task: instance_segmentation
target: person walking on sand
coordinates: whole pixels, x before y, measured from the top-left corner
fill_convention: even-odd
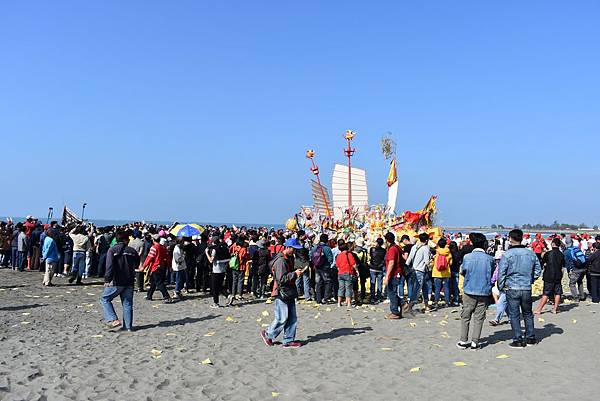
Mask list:
[[[550,298],[553,299],[554,303],[552,309],[552,313],[556,314],[560,303],[560,299],[563,292],[562,287],[563,269],[565,265],[565,259],[563,254],[560,250],[561,243],[560,239],[556,238],[552,240],[552,250],[544,254],[542,259],[543,271],[543,294],[542,298],[533,314],[541,314],[542,310]]]
[[[49,287],[53,286],[52,281],[53,275],[57,268],[59,259],[59,255],[57,243],[54,237],[55,234],[49,230],[47,230],[44,240],[42,250],[42,257],[45,263],[45,272],[43,281],[43,285]]]
[[[104,278],[104,289],[101,301],[103,307],[104,317],[109,327],[116,328],[122,325],[122,329],[132,332],[133,326],[133,301],[135,274],[136,269],[139,267],[140,259],[137,251],[133,248],[128,246],[129,236],[127,232],[121,231],[116,236],[117,244],[112,247],[107,251],[106,264],[106,270]],[[123,324],[119,321],[111,301],[118,296],[120,297],[123,308]]]
[[[402,312],[399,307],[400,299],[398,295],[398,290],[399,276],[402,272],[404,267],[404,261],[400,247],[395,242],[395,235],[389,232],[384,235],[387,249],[385,261],[386,269],[386,274],[383,280],[383,286],[387,288],[387,292],[390,302],[390,312],[385,317],[386,319],[395,320],[402,318]]]
[[[420,242],[412,247],[405,265],[412,265],[414,272],[412,276],[412,283],[408,284],[413,286],[412,292],[413,294],[407,307],[407,311],[412,311],[413,305],[417,302],[419,294],[422,290],[422,297],[425,307],[425,313],[431,310],[428,303],[429,291],[429,273],[431,257],[431,252],[428,244],[429,242],[429,235],[426,233],[421,233],[418,237]]]
[[[302,245],[295,238],[291,238],[285,241],[283,251],[277,254],[271,262],[275,283],[273,293],[275,297],[274,306],[274,319],[266,331],[261,330],[261,337],[267,346],[272,346],[275,338],[284,331],[283,344],[283,348],[297,348],[301,346],[300,342],[295,340],[297,324],[296,304],[297,290],[295,280],[303,275],[303,269],[294,269],[293,255],[296,249],[301,249]]]
[[[513,340],[510,346],[516,349],[536,344],[532,307],[531,286],[541,274],[541,266],[539,260],[532,251],[521,244],[523,240],[523,231],[514,228],[509,234],[510,247],[504,254],[499,264],[498,277],[498,287],[500,291],[506,291],[509,318],[513,332]],[[525,338],[521,328],[521,313],[525,324]]]
[[[487,241],[483,234],[476,233],[471,238],[472,244],[474,248],[473,251],[465,256],[461,268],[461,273],[464,277],[463,300],[463,305],[461,315],[461,329],[460,340],[456,346],[463,349],[469,348],[474,349],[480,348],[480,340],[483,324],[485,320],[486,312],[489,302],[489,297],[492,292],[492,275],[494,271],[494,261],[492,256],[486,254],[485,250]],[[471,331],[471,342],[468,341],[471,322],[473,323],[473,327]]]
[[[175,246],[173,250],[172,262],[171,266],[175,276],[175,283],[176,281],[173,297],[174,300],[179,300],[183,299],[182,291],[184,287],[187,280],[187,272],[186,255],[184,249],[185,241],[184,243],[184,238],[178,238]]]
[[[160,243],[161,239],[159,235],[155,234],[153,237],[153,244],[142,266],[142,269],[149,268],[150,273],[151,283],[146,296],[147,300],[151,301],[154,291],[158,289],[162,295],[165,303],[169,303],[173,302],[165,286],[164,281],[168,266],[168,249]]]
[[[587,298],[583,286],[583,280],[586,274],[586,260],[585,256],[579,247],[573,243],[572,237],[568,236],[565,239],[566,248],[564,253],[565,257],[565,265],[569,280],[569,285],[571,296],[574,301],[583,301]]]

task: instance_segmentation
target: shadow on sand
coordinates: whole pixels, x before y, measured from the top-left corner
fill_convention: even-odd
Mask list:
[[[328,340],[346,336],[358,335],[366,333],[368,331],[373,331],[372,327],[368,326],[369,327],[355,328],[340,328],[334,329],[329,332],[323,333],[318,334],[314,336],[308,336],[305,343],[312,343],[324,340]]]
[[[562,334],[564,330],[552,323],[548,323],[542,327],[535,328],[535,335],[538,342],[542,341],[546,338],[556,334]],[[508,329],[504,330],[497,331],[486,338],[482,338],[482,342],[486,342],[489,344],[493,344],[502,341],[508,341],[513,339],[513,333],[512,329]]]
[[[26,305],[10,306],[0,307],[0,311],[16,311],[29,309],[43,307],[48,305],[46,304],[34,304],[30,305]]]
[[[181,319],[177,320],[163,321],[153,324],[149,324],[145,325],[137,326],[134,327],[136,331],[155,328],[158,327],[168,327],[182,325],[191,324],[208,320],[214,319],[218,317],[217,315],[208,315],[203,317],[195,318],[188,317]]]

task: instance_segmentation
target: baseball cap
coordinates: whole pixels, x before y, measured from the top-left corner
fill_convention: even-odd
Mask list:
[[[285,247],[290,247],[296,249],[302,249],[302,247],[296,238],[291,238],[287,240],[286,240],[284,244]]]

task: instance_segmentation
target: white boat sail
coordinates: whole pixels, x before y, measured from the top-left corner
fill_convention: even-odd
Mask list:
[[[334,219],[339,220],[343,219],[344,215],[344,211],[348,209],[348,166],[335,163],[332,180],[333,208]],[[351,167],[351,173],[352,206],[354,210],[358,210],[360,214],[365,213],[369,208],[367,180],[366,179],[366,171],[362,169]]]

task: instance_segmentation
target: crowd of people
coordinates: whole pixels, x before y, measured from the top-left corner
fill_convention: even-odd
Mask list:
[[[82,285],[90,276],[103,278],[105,286],[102,302],[106,320],[111,327],[133,330],[133,292],[145,293],[145,298],[151,302],[157,290],[166,304],[181,301],[191,292],[210,294],[213,309],[245,302],[249,299],[274,298],[275,320],[261,335],[266,345],[271,346],[278,335],[284,331],[283,345],[288,348],[302,345],[295,340],[297,300],[350,308],[365,304],[390,303],[386,319],[395,320],[421,312],[426,313],[439,308],[462,305],[460,348],[478,348],[488,306],[495,302],[496,314],[490,325],[499,325],[506,313],[514,332],[512,347],[522,347],[536,343],[533,325],[533,313],[541,313],[546,304],[552,304],[552,312],[557,314],[563,293],[562,284],[564,270],[568,276],[570,295],[574,302],[585,300],[589,293],[594,304],[600,300],[600,237],[558,234],[547,237],[538,234],[533,237],[516,229],[506,235],[488,239],[484,234],[446,234],[435,242],[424,232],[413,238],[403,235],[398,239],[391,231],[375,239],[361,233],[330,236],[324,233],[240,227],[209,227],[200,235],[193,237],[177,237],[170,232],[171,227],[136,222],[122,226],[96,227],[91,224],[72,223],[61,226],[55,220],[45,225],[29,215],[24,223],[2,222],[0,226],[0,266],[18,271],[33,270],[44,272],[43,285],[52,287],[54,278],[66,278],[71,285]],[[532,286],[541,274],[543,282],[542,298],[533,311]],[[111,302],[117,296],[121,298],[124,311],[123,322],[118,319]],[[525,323],[525,335],[521,329],[521,315]]]

